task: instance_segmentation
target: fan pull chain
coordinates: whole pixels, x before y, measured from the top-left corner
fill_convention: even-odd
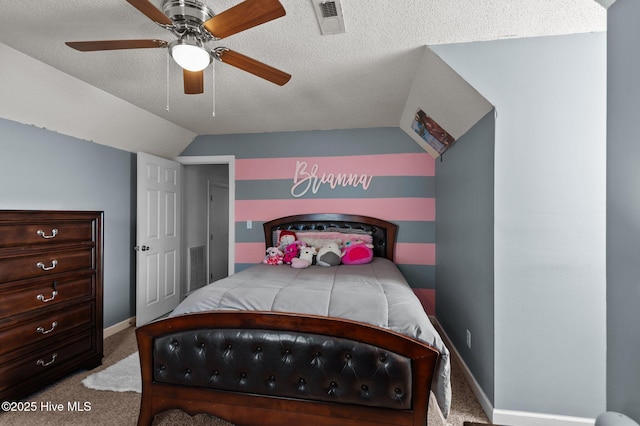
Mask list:
[[[169,64],[170,60],[169,59],[169,55],[165,55],[166,57],[166,111],[170,111],[169,102],[169,89],[170,91],[169,82]]]
[[[212,61],[212,68],[211,66],[212,72],[212,117],[215,117],[215,62],[217,61]]]

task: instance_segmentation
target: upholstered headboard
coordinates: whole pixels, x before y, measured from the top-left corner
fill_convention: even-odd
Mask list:
[[[274,240],[275,231],[282,230],[324,230],[333,228],[350,229],[365,231],[371,234],[373,240],[374,250],[374,256],[387,258],[393,261],[394,257],[395,242],[397,230],[397,225],[384,220],[366,216],[358,215],[326,213],[320,214],[306,214],[289,216],[275,219],[264,223],[264,227],[265,243],[266,247],[275,245]]]

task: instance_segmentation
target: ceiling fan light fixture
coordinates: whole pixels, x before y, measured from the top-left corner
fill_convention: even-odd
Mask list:
[[[195,72],[204,70],[211,62],[211,58],[210,54],[198,41],[184,37],[184,38],[171,43],[169,47],[170,55],[179,66],[186,70]]]
[[[202,3],[203,0],[127,0],[133,7],[164,29],[169,31],[175,38],[172,42],[154,39],[126,40],[106,40],[71,42],[66,43],[69,47],[82,52],[125,49],[167,48],[169,56],[183,69],[183,84],[185,94],[199,94],[204,92],[203,78],[205,69],[215,59],[275,84],[282,86],[290,80],[291,75],[224,47],[208,48],[207,44],[255,27],[286,15],[286,11],[279,0],[245,0],[219,14],[215,13]],[[162,11],[153,4],[162,2]],[[167,61],[167,75],[170,67]]]

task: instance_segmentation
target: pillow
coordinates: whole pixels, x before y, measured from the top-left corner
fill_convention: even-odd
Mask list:
[[[372,235],[372,231],[367,231],[363,229],[345,228],[332,227],[328,227],[323,230],[323,232],[339,232],[345,234],[371,235]]]
[[[370,245],[373,241],[372,235],[365,233],[348,233],[333,231],[298,231],[297,236],[298,240],[303,242],[307,245],[311,246],[317,249],[321,248],[327,244],[333,242],[337,243],[340,247],[344,246],[344,243],[351,240],[361,240]]]

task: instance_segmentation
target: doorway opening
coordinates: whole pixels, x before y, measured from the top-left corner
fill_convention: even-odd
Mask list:
[[[206,284],[234,273],[235,265],[235,225],[234,218],[235,184],[234,178],[235,174],[234,156],[192,156],[175,158],[183,167],[183,250],[184,255],[183,281],[184,285],[183,297]]]

